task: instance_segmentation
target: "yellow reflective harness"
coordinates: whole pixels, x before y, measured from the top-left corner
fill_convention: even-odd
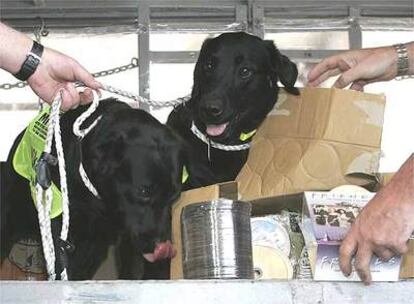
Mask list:
[[[255,135],[255,134],[257,130],[256,129],[252,131],[247,133],[241,133],[239,138],[242,142],[246,141]]]
[[[36,200],[36,171],[35,167],[37,162],[44,150],[51,108],[48,105],[44,110],[39,113],[29,124],[14,154],[12,162],[14,170],[21,176],[29,181],[32,199],[34,204]],[[52,219],[62,214],[62,194],[59,188],[52,182],[51,188],[53,196],[50,218]],[[182,176],[182,181],[183,185],[188,179],[189,175],[187,168],[183,165]]]
[[[14,170],[21,176],[29,181],[33,202],[35,205],[36,199],[36,174],[35,165],[43,152],[45,147],[48,126],[51,108],[47,106],[30,122],[14,154],[12,162]],[[62,195],[60,189],[52,182],[51,188],[53,195],[52,205],[50,214],[50,218],[52,219],[62,214]]]

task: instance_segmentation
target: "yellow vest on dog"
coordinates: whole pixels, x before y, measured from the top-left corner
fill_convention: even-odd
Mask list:
[[[36,172],[35,167],[37,162],[44,150],[51,108],[48,106],[33,119],[28,126],[17,148],[13,157],[13,168],[18,174],[29,181],[33,203],[36,201]],[[62,213],[62,197],[60,189],[52,182],[51,187],[53,197],[50,218],[54,218],[58,216]]]

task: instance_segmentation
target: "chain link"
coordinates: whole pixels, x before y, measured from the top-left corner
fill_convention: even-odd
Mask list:
[[[134,57],[129,64],[118,67],[111,69],[100,71],[92,74],[95,78],[104,77],[106,76],[120,73],[137,68],[139,65],[138,58]],[[27,82],[23,81],[20,81],[22,82],[0,84],[0,90],[10,90],[16,88],[23,88],[27,86]]]

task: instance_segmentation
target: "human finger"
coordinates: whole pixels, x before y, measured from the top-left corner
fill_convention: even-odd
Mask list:
[[[407,252],[408,252],[408,240],[407,242],[402,244],[394,245],[389,246],[391,250],[395,252],[397,254],[401,255]]]
[[[346,70],[350,68],[350,66],[344,61],[343,56],[344,55],[335,55],[324,59],[319,63],[309,72],[308,76],[308,80],[309,82],[313,82],[326,72],[329,70],[337,69],[338,68],[341,70]]]
[[[343,241],[340,247],[339,254],[339,265],[342,272],[345,276],[349,276],[352,272],[352,259],[354,255],[357,250],[357,243],[352,236],[347,236]]]
[[[356,81],[351,84],[350,89],[353,90],[362,92],[364,88],[364,86],[368,83],[364,81]]]
[[[370,264],[373,253],[371,249],[368,245],[363,244],[359,246],[355,256],[355,269],[358,275],[363,282],[367,285],[369,285],[371,281]]]
[[[307,82],[309,83],[307,85],[311,87],[316,87],[323,82],[331,77],[333,77],[339,75],[342,71],[338,68],[334,68],[336,69],[332,69],[328,70],[321,75],[316,79],[311,82]]]
[[[80,81],[86,85],[88,87],[95,90],[100,90],[98,89],[102,88],[102,84],[100,82],[96,81],[94,77],[81,65],[77,62],[75,61],[73,65],[73,73],[74,71],[75,80]]]
[[[364,78],[366,71],[366,66],[362,64],[359,64],[345,71],[336,81],[333,86],[333,87],[340,88],[344,88],[354,82],[367,83],[368,80],[364,79]]]
[[[82,104],[82,105],[90,103],[92,100],[93,102],[93,95],[92,90],[87,88],[82,92],[79,93],[80,99],[80,104]]]
[[[65,87],[61,89],[60,93],[62,98],[61,109],[63,111],[67,111],[74,107],[76,103],[69,91]]]
[[[67,83],[65,86],[65,90],[68,94],[71,102],[71,106],[67,109],[74,109],[78,107],[79,106],[80,98],[79,94],[75,87],[73,83]],[[63,100],[62,103],[65,104],[65,100]]]
[[[390,260],[392,257],[396,255],[396,253],[389,249],[385,247],[381,246],[381,247],[374,248],[374,250],[373,250],[376,256],[380,258],[381,260],[386,262]]]

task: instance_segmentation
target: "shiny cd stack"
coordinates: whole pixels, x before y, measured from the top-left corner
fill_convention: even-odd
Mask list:
[[[253,279],[254,275],[252,257],[252,250],[250,220],[251,208],[250,203],[223,199],[213,200],[213,201],[194,204],[188,206],[184,208],[181,215],[183,254],[183,268],[184,278],[189,279]]]

